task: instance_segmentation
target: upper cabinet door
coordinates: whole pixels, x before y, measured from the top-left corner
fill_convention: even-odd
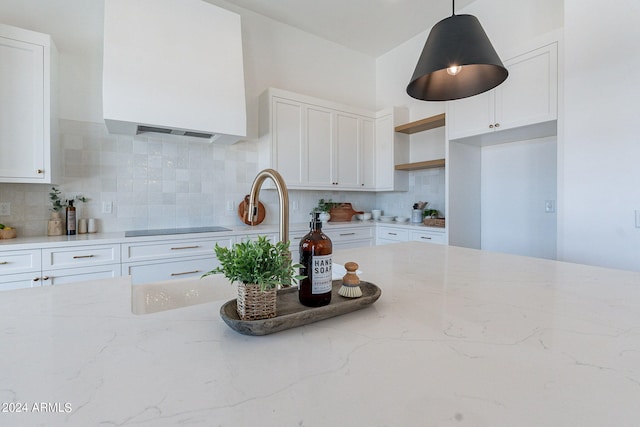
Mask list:
[[[51,42],[49,36],[7,26],[0,26],[0,182],[50,183],[52,178],[50,143],[50,76]]]
[[[288,185],[299,185],[307,179],[303,176],[304,172],[303,161],[306,157],[306,147],[303,141],[304,128],[303,124],[304,120],[304,109],[301,103],[291,100],[277,97],[273,97],[272,104],[273,115],[272,120],[273,155],[274,163],[272,166],[280,173]]]
[[[360,166],[360,184],[362,189],[374,190],[376,186],[376,173],[375,166],[376,162],[375,139],[375,120],[367,118],[363,118],[361,121],[361,133],[360,156],[361,161]]]
[[[519,138],[548,136],[549,132],[555,133],[555,126],[546,126],[557,119],[558,78],[557,51],[557,43],[552,43],[505,61],[505,65],[509,71],[509,76],[506,81],[496,88],[485,93],[464,99],[448,102],[448,111],[447,115],[449,136],[450,140],[482,136],[482,143],[490,143],[495,140],[505,142],[505,135],[497,136],[499,131],[512,130],[529,126],[528,133],[517,134]],[[493,132],[497,134],[493,136],[487,135]]]
[[[493,125],[495,121],[494,98],[494,90],[467,98],[448,102],[447,122],[449,127],[449,139],[455,139],[484,134],[493,131]]]
[[[509,78],[495,90],[495,100],[496,122],[500,124],[499,128],[513,128],[557,119],[557,93],[558,87],[557,64],[557,44],[554,43],[508,60],[505,64],[509,71]]]
[[[332,182],[334,173],[333,156],[334,158],[334,138],[333,129],[334,115],[331,110],[313,105],[306,106],[306,145],[307,152],[306,161],[303,166],[307,173],[305,185],[313,187],[322,186],[330,186]]]
[[[336,171],[333,184],[337,187],[344,189],[348,188],[353,189],[357,189],[361,188],[360,181],[360,119],[356,116],[338,112],[336,115],[336,150],[337,156],[335,157]]]

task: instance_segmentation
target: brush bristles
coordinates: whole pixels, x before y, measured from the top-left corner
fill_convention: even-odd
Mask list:
[[[362,291],[359,286],[344,286],[343,284],[339,290],[339,295],[349,298],[357,298],[362,296]]]

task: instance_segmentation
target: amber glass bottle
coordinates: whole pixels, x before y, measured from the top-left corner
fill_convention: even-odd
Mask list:
[[[76,209],[73,205],[73,199],[68,201],[69,204],[66,209],[66,225],[67,235],[76,235]]]
[[[331,302],[332,280],[332,243],[329,237],[322,232],[322,223],[319,218],[319,213],[314,213],[313,218],[310,224],[310,232],[302,239],[299,247],[301,268],[300,269],[300,274],[307,277],[299,281],[299,302],[306,306],[315,307],[327,305]]]

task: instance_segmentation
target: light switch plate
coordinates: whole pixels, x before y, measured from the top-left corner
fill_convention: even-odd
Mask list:
[[[10,202],[0,202],[0,216],[10,216],[11,214],[11,206]]]

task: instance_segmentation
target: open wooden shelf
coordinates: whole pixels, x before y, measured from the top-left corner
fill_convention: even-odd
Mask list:
[[[437,159],[435,160],[425,161],[403,164],[395,165],[395,169],[398,170],[412,171],[417,170],[436,168],[445,167],[445,159]]]
[[[412,134],[441,127],[445,125],[445,113],[437,115],[395,127],[395,131],[398,132],[408,134]]]

